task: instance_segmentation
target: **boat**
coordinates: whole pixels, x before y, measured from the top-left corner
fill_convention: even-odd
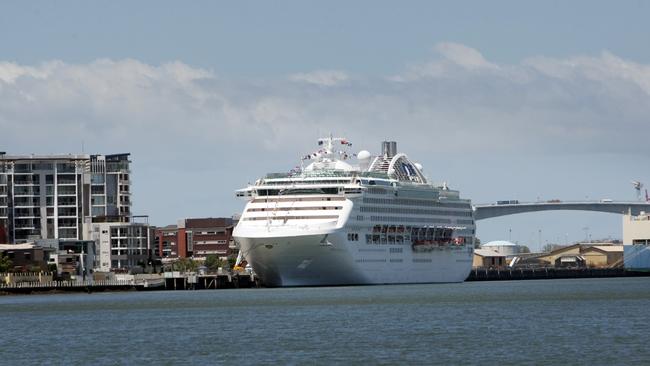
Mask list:
[[[372,156],[366,149],[355,154],[350,151],[351,143],[346,138],[336,138],[331,136],[319,139],[317,149],[301,159],[300,165],[285,173],[271,173],[244,188],[236,191],[236,195],[247,202],[233,233],[233,237],[240,250],[240,261],[245,259],[264,286],[275,287],[395,284],[418,283],[450,283],[465,281],[471,269],[475,237],[475,221],[470,200],[461,198],[457,190],[450,189],[446,183],[433,184],[425,177],[422,166],[410,160],[406,154],[398,153],[396,141],[383,141],[380,155]]]

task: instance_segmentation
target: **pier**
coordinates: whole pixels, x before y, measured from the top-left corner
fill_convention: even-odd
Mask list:
[[[539,268],[473,268],[469,276],[466,281],[494,281],[517,280],[554,279],[583,278],[622,277],[633,277],[650,276],[650,272],[630,271],[623,268],[564,268],[543,267]]]
[[[114,291],[146,291],[179,290],[225,289],[246,288],[252,288],[261,286],[255,274],[243,273],[232,273],[204,274],[173,272],[166,272],[161,274],[145,275],[118,275],[116,279],[96,280],[69,280],[65,281],[53,280],[50,273],[49,277],[43,274],[24,275],[20,274],[4,274],[0,283],[0,294],[21,294],[44,293],[73,292],[84,292],[88,293]]]

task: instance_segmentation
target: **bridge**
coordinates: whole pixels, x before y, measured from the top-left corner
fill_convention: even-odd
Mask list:
[[[641,211],[650,212],[650,202],[634,201],[633,202],[604,200],[598,201],[565,201],[554,200],[542,202],[530,202],[504,201],[491,204],[473,205],[475,220],[480,220],[509,215],[522,213],[555,210],[568,210],[593,211],[620,214],[626,214],[629,212],[633,215],[638,215]]]

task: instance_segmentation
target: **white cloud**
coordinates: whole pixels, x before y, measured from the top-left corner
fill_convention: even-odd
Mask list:
[[[469,70],[482,69],[498,69],[497,65],[488,62],[478,50],[456,43],[446,42],[437,44],[435,48],[438,52],[448,60]]]
[[[135,60],[99,60],[85,64],[72,64],[56,61],[30,66],[0,61],[0,150],[12,153],[58,153],[79,152],[83,140],[87,151],[108,153],[131,151],[142,172],[182,170],[183,174],[159,179],[155,175],[142,177],[144,187],[157,186],[160,191],[176,191],[180,184],[218,184],[228,187],[219,198],[229,197],[230,190],[265,171],[291,168],[299,155],[310,150],[316,137],[331,132],[349,137],[357,149],[377,150],[380,139],[395,138],[407,152],[436,164],[456,156],[480,156],[487,153],[503,153],[521,156],[534,153],[620,153],[635,156],[650,154],[647,137],[650,133],[650,66],[626,60],[606,52],[594,57],[581,56],[562,59],[535,57],[512,66],[487,61],[478,51],[462,45],[447,43],[436,46],[438,58],[408,68],[394,77],[348,75],[342,71],[322,70],[291,75],[288,79],[254,80],[232,80],[178,61],[154,66]],[[190,187],[182,193],[196,201],[202,200]],[[174,201],[180,208],[188,198],[181,195]],[[436,167],[424,165],[429,173],[436,172]],[[154,195],[156,190],[147,191],[140,196]],[[237,177],[227,173],[237,169]]]
[[[290,76],[290,80],[297,82],[301,82],[323,86],[333,86],[338,85],[348,80],[349,78],[345,72],[336,70],[319,70],[314,72],[304,73],[297,73]]]

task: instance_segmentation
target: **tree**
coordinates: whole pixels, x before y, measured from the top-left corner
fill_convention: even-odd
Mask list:
[[[192,259],[190,258],[182,258],[175,262],[173,267],[180,271],[185,272],[195,272],[198,267],[198,263]]]
[[[531,253],[530,248],[528,246],[524,245],[520,245],[519,253],[523,254],[527,253]]]
[[[1,253],[0,254],[0,272],[6,272],[10,271],[13,267],[13,263],[8,257]]]
[[[207,256],[204,262],[204,266],[210,271],[217,271],[220,266],[222,266],[222,262],[217,255],[212,254]]]

